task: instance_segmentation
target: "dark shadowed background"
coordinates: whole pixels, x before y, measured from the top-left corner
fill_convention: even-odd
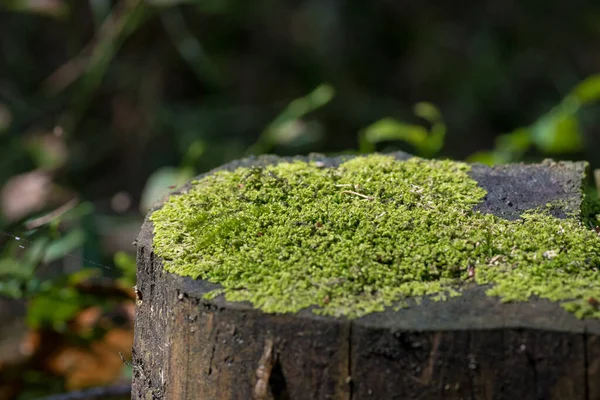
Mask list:
[[[321,0],[290,1],[174,0],[0,0],[0,365],[0,399],[34,399],[43,395],[95,386],[126,385],[132,373],[130,364],[135,275],[134,240],[149,205],[193,176],[231,160],[253,154],[360,153],[401,149],[423,157],[445,157],[491,164],[521,161],[533,162],[546,158],[588,160],[593,168],[600,168],[600,2],[592,0],[460,0],[393,1]]]

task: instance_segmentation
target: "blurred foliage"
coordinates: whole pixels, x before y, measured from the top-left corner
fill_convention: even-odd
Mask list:
[[[600,167],[600,60],[595,51],[600,38],[600,3],[592,0],[505,3],[469,0],[450,8],[441,0],[407,3],[381,0],[361,3],[326,0],[232,2],[227,0],[0,0],[0,295],[23,300],[28,308],[27,320],[33,332],[54,332],[57,336],[39,335],[49,341],[103,343],[97,329],[75,330],[90,313],[105,312],[133,303],[132,288],[136,281],[133,241],[146,213],[155,202],[196,175],[233,159],[266,152],[286,155],[311,152],[340,153],[403,150],[425,157],[448,157],[492,164],[519,161],[535,161],[546,157],[588,159],[594,169]],[[61,383],[48,378],[48,370],[34,364],[22,376],[36,391],[20,391],[22,399],[91,383],[55,369]],[[90,353],[77,353],[89,364]],[[100,333],[119,332],[104,327]]]
[[[334,90],[329,84],[322,84],[306,96],[293,100],[266,128],[262,133],[257,142],[251,146],[247,153],[252,154],[262,154],[271,152],[278,146],[283,146],[302,147],[312,145],[320,139],[322,134],[322,127],[317,122],[309,123],[302,121],[303,117],[330,102],[334,96]]]
[[[600,99],[600,74],[591,76],[580,83],[556,106],[539,118],[531,126],[518,128],[509,133],[497,137],[495,147],[492,151],[486,151],[478,152],[467,159],[473,162],[481,162],[489,165],[507,163],[521,160],[533,147],[542,154],[549,155],[576,153],[581,153],[584,149],[584,132],[579,121],[584,107],[596,105]]]
[[[360,135],[359,139],[361,152],[366,153],[373,152],[377,144],[382,142],[397,141],[405,142],[413,147],[415,154],[426,158],[430,158],[437,154],[442,150],[446,133],[446,127],[443,121],[440,111],[432,104],[422,102],[415,105],[414,110],[415,115],[427,121],[431,126],[430,130],[420,125],[406,123],[390,118],[385,118],[367,127]]]
[[[535,148],[541,155],[561,155],[581,153],[584,149],[584,133],[579,121],[583,107],[597,105],[600,99],[600,74],[590,76],[577,85],[560,103],[529,126],[516,128],[512,132],[497,136],[493,150],[479,151],[467,157],[468,161],[492,165],[508,163],[522,160],[528,152]],[[375,151],[377,143],[399,141],[412,146],[415,154],[428,158],[439,154],[443,148],[446,130],[441,113],[433,104],[421,102],[415,105],[414,114],[431,124],[429,130],[421,125],[407,123],[390,118],[384,118],[367,127],[359,136],[360,150],[364,153]]]

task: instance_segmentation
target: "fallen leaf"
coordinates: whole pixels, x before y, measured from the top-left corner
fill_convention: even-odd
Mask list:
[[[48,172],[40,170],[35,170],[30,172],[14,176],[7,181],[0,193],[0,203],[4,216],[11,222],[21,219],[32,213],[42,210],[47,204],[50,199],[52,188],[52,179]]]

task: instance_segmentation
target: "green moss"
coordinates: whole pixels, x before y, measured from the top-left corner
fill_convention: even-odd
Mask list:
[[[584,223],[593,227],[600,225],[600,200],[599,189],[595,187],[589,186],[583,190],[583,195],[584,197],[582,205],[582,216]]]
[[[600,238],[576,219],[559,220],[540,210],[523,215],[519,221],[507,221],[491,215],[472,211],[473,206],[481,202],[486,193],[469,175],[470,165],[448,161],[428,161],[416,158],[400,162],[386,155],[353,158],[334,169],[303,162],[284,163],[260,168],[240,168],[234,171],[220,171],[194,182],[188,193],[171,197],[151,218],[154,224],[154,247],[168,271],[181,275],[204,279],[222,285],[227,301],[247,301],[269,313],[295,312],[311,306],[315,313],[354,318],[394,305],[401,308],[406,298],[431,295],[440,300],[459,295],[464,283],[474,279],[479,284],[492,284],[487,294],[501,297],[502,301],[526,301],[531,295],[558,301],[581,317],[600,317],[600,312],[587,302],[600,294]]]

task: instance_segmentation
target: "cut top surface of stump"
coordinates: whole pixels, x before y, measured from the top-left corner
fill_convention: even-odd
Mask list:
[[[435,301],[458,296],[450,304],[478,299],[472,324],[484,308],[501,307],[499,301],[534,301],[559,313],[558,304],[580,317],[600,317],[595,300],[599,293],[600,238],[581,222],[582,186],[586,164],[546,162],[534,165],[512,165],[493,168],[450,161],[423,160],[402,154],[337,158],[314,157],[285,159],[270,156],[243,160],[199,177],[150,213],[139,239],[141,245],[148,246],[160,257],[166,270],[183,277],[188,289],[218,302],[238,302],[272,313],[312,313],[336,317],[357,318],[379,323],[384,310],[404,308],[425,296],[424,306],[419,306],[419,316],[431,309],[438,319],[447,305]],[[410,324],[413,307],[403,310],[403,323]],[[456,324],[456,317],[449,317],[448,325]]]

